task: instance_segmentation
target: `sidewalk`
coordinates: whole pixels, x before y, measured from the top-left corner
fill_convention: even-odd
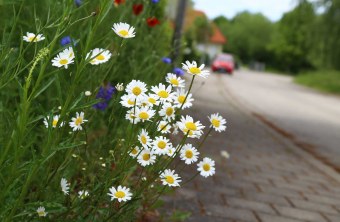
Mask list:
[[[205,145],[201,150],[204,155],[213,158],[216,162],[216,175],[206,179],[199,176],[185,186],[178,189],[175,195],[166,197],[166,208],[192,212],[192,216],[186,221],[199,222],[217,222],[221,221],[256,222],[340,222],[340,184],[335,177],[324,171],[322,163],[313,164],[316,160],[310,161],[308,156],[301,154],[301,151],[294,151],[298,147],[289,147],[282,137],[274,133],[270,129],[242,110],[245,109],[235,102],[225,89],[222,81],[225,76],[212,74],[208,79],[204,80],[204,86],[196,82],[193,90],[195,101],[194,107],[190,113],[195,119],[199,119],[207,126],[207,115],[218,112],[227,119],[228,131],[220,134],[215,132],[207,140]],[[187,167],[181,174],[184,181],[196,172],[196,166]],[[221,150],[227,150],[232,157],[228,160],[220,155]]]

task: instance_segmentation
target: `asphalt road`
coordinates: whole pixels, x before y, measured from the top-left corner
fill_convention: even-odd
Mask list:
[[[250,110],[256,118],[258,118],[284,136],[291,140],[298,146],[306,150],[327,164],[340,171],[340,97],[317,92],[311,89],[295,84],[292,78],[287,76],[257,72],[246,70],[238,70],[231,76],[224,74],[211,74],[216,76],[220,75],[219,79],[223,82],[223,85],[235,99]]]

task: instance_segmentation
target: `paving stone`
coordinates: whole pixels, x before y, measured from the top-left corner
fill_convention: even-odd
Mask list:
[[[245,199],[261,202],[269,204],[275,204],[281,206],[291,206],[290,204],[284,197],[276,195],[263,193],[245,192]]]
[[[228,207],[224,207],[217,205],[206,205],[206,214],[209,216],[215,216],[232,219],[240,220],[245,221],[249,221],[256,222],[257,220],[252,212],[248,210],[234,208]]]
[[[339,213],[338,211],[331,206],[329,205],[312,202],[308,201],[300,200],[292,198],[288,199],[291,201],[296,208],[309,210],[318,212],[331,213],[335,214]]]
[[[331,215],[327,214],[325,215],[327,219],[331,222],[340,222],[340,215]]]
[[[298,209],[293,208],[289,207],[275,206],[275,207],[281,215],[288,217],[294,218],[295,219],[306,220],[316,222],[327,222],[322,216],[321,214],[316,212]]]
[[[336,198],[337,197],[333,198],[329,197],[320,195],[316,195],[308,194],[306,196],[310,201],[314,201],[320,203],[322,203],[331,205],[340,206],[340,199]]]
[[[266,204],[259,202],[246,200],[242,199],[234,198],[228,198],[227,196],[226,200],[227,199],[228,206],[242,208],[255,211],[258,212],[262,212],[271,214],[275,214],[275,211],[267,204]]]
[[[261,221],[262,222],[303,222],[300,220],[298,220],[285,217],[274,215],[259,213],[258,216],[260,217]]]

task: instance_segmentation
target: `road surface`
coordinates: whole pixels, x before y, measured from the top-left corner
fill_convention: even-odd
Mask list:
[[[220,133],[214,132],[208,137],[204,146],[200,150],[200,159],[206,156],[216,160],[216,176],[205,178],[199,176],[187,183],[190,178],[196,174],[196,164],[183,168],[183,164],[170,167],[182,177],[181,187],[172,195],[164,197],[165,204],[161,212],[162,217],[178,211],[190,212],[192,216],[185,221],[201,222],[340,222],[340,175],[322,158],[306,148],[306,144],[315,146],[315,150],[329,157],[339,157],[339,152],[334,146],[338,140],[336,132],[339,128],[338,108],[339,100],[335,97],[323,95],[296,85],[292,83],[289,77],[257,73],[242,70],[237,72],[232,76],[221,74],[213,74],[206,79],[198,78],[194,84],[192,92],[195,98],[194,106],[188,113],[208,127],[207,115],[218,112],[227,119],[228,128],[226,132]],[[231,156],[228,160],[221,155],[221,151],[228,151]],[[198,148],[199,140],[191,140],[192,145]],[[174,144],[180,141],[181,137],[173,136]],[[307,144],[302,143],[305,139]],[[337,162],[336,158],[332,161]]]
[[[321,159],[328,164],[340,171],[340,97],[317,92],[313,90],[298,85],[294,83],[292,78],[288,76],[276,75],[245,70],[235,71],[234,76],[223,76],[222,80],[224,85],[235,98],[253,112],[256,117],[261,119],[281,133],[292,140],[299,146]]]

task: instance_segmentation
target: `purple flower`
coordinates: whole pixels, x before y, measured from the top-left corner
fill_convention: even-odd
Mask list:
[[[82,0],[74,0],[75,5],[78,7],[80,7],[82,4],[83,3]]]
[[[64,37],[60,40],[60,44],[63,46],[70,44],[71,42],[72,41],[70,36],[66,36]]]
[[[163,62],[167,64],[171,64],[172,60],[170,59],[172,58],[164,57],[162,58],[162,62]]]
[[[174,73],[178,76],[183,76],[185,73],[181,68],[177,67],[176,66],[173,70]]]
[[[159,2],[159,0],[151,0],[151,2],[155,4]]]
[[[93,106],[95,109],[104,110],[108,105],[108,103],[112,97],[112,96],[116,91],[115,87],[111,86],[111,85],[109,82],[107,85],[100,87],[100,88],[96,96],[97,99],[101,99],[102,101],[98,103]]]

